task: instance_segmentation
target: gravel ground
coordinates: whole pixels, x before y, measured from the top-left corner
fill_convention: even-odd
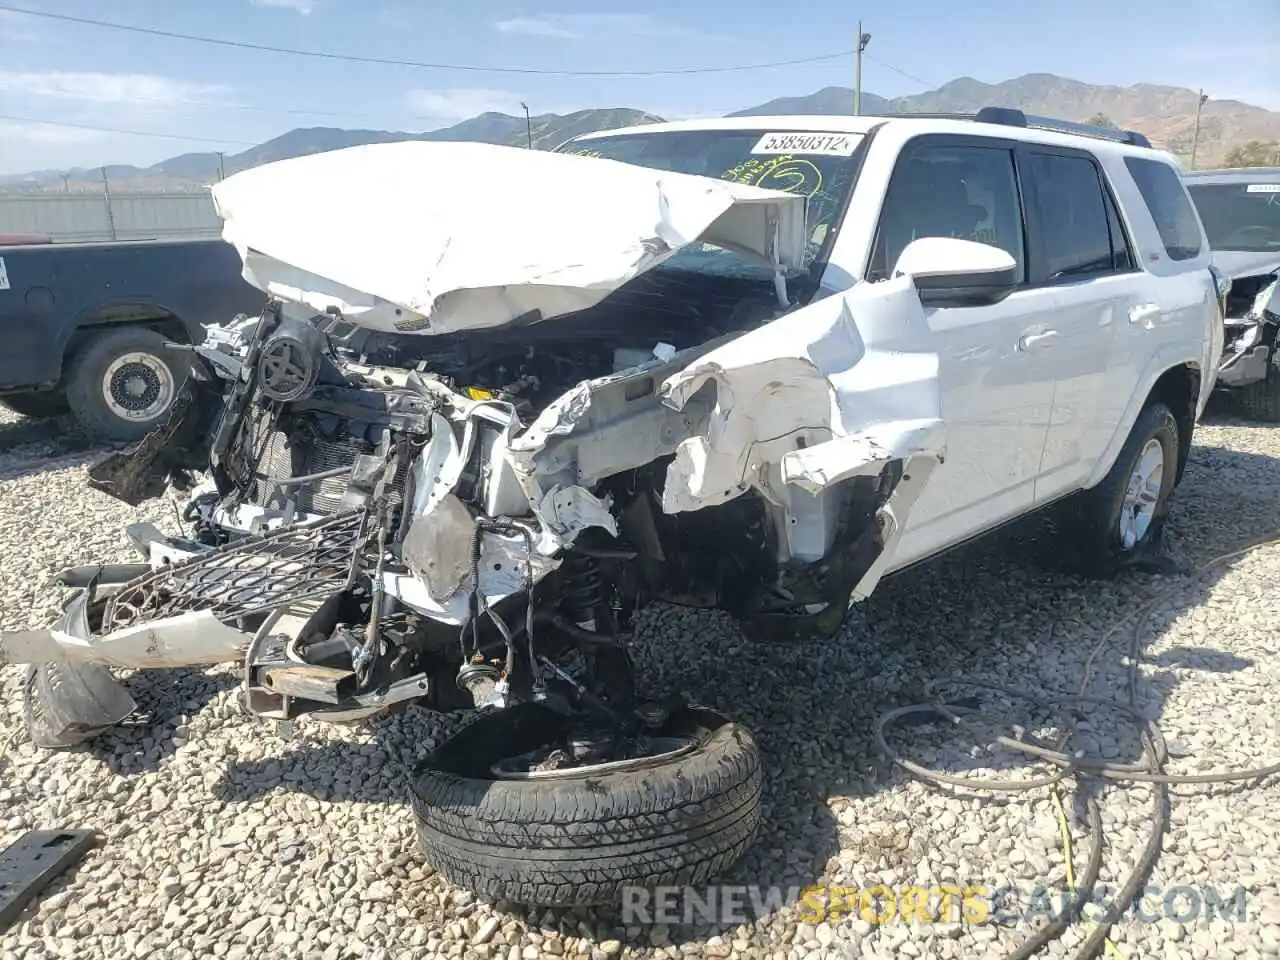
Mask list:
[[[105,841],[0,937],[1,957],[320,957],[753,956],[981,957],[1005,955],[1030,935],[1031,925],[869,923],[855,917],[811,924],[796,905],[737,926],[623,926],[614,910],[538,912],[476,902],[422,866],[404,799],[406,766],[459,722],[413,711],[358,729],[301,721],[290,733],[241,715],[229,669],[137,675],[129,681],[147,717],[77,752],[37,753],[20,733],[19,668],[0,668],[0,747],[13,736],[0,780],[0,847],[30,828],[93,827]],[[1211,575],[1134,573],[1112,583],[1087,582],[1055,571],[1044,523],[1030,523],[887,582],[850,620],[838,642],[769,648],[746,646],[727,619],[664,606],[646,614],[637,657],[647,684],[679,688],[748,722],[760,741],[768,771],[765,832],[728,883],[768,885],[1019,885],[1062,884],[1065,863],[1050,793],[1044,789],[992,799],[935,790],[875,762],[872,720],[881,711],[921,700],[929,679],[967,677],[1062,694],[1078,690],[1089,654],[1110,624],[1160,590],[1166,596],[1148,629],[1138,701],[1169,738],[1172,773],[1255,766],[1280,758],[1280,730],[1271,693],[1280,677],[1274,584],[1280,579],[1280,548],[1264,548]],[[1116,957],[1261,957],[1279,951],[1280,778],[1242,788],[1174,787],[1170,829],[1151,884],[1245,891],[1247,920],[1211,920],[1174,905],[1183,922],[1125,920],[1112,931]],[[88,445],[58,425],[51,431],[10,418],[0,424],[0,627],[43,624],[56,610],[51,575],[66,564],[126,557],[120,526],[141,516],[173,528],[174,506],[156,500],[137,513],[83,486]],[[1280,431],[1217,418],[1202,427],[1170,524],[1169,552],[1189,568],[1280,526]],[[891,731],[891,742],[920,761],[953,771],[1032,775],[1009,751],[986,749],[996,728],[965,724],[951,731],[920,725]],[[1152,790],[1128,785],[1098,790],[1105,833],[1101,881],[1116,889],[1139,858],[1152,818]],[[1089,749],[1125,762],[1138,759],[1133,731],[1110,712],[1095,711]],[[1122,646],[1098,656],[1091,693],[1120,699],[1126,682]],[[1078,876],[1088,849],[1082,802],[1064,789]],[[1047,953],[1072,956],[1088,931],[1075,927]]]

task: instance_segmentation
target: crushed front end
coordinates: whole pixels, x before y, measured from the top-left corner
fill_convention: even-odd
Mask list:
[[[190,492],[182,538],[139,524],[128,531],[141,563],[73,568],[62,575],[73,596],[55,627],[0,635],[0,659],[32,664],[30,695],[41,702],[80,689],[43,712],[37,743],[74,743],[124,718],[133,704],[106,669],[241,664],[248,706],[263,717],[359,719],[412,700],[440,710],[545,703],[626,726],[656,714],[638,703],[627,639],[635,613],[652,598],[724,609],[739,617],[749,636],[779,640],[830,636],[886,569],[913,505],[944,452],[936,350],[911,278],[821,292],[809,263],[803,197],[605,161],[458,145],[396,144],[357,155],[363,174],[348,177],[350,234],[319,236],[326,213],[289,194],[300,178],[263,168],[240,175],[246,214],[237,217],[237,177],[218,185],[229,237],[241,246],[247,273],[271,298],[260,317],[242,317],[191,349],[193,371],[171,421],[132,451],[108,456],[89,470],[95,488],[134,504],[176,485]],[[415,314],[407,284],[422,281],[418,261],[390,239],[371,251],[359,220],[377,205],[360,193],[395,181],[366,168],[371,155],[419,183],[417,155],[463,150],[495,164],[494,194],[536,165],[564,235],[532,265],[522,246],[486,259],[466,251],[473,211],[439,234],[435,265],[452,286]],[[301,159],[330,196],[335,156]],[[417,199],[447,205],[453,194],[436,186]],[[626,200],[617,210],[600,209],[599,196]],[[653,228],[653,198],[665,219]]]
[[[1230,289],[1224,301],[1225,337],[1223,357],[1218,373],[1218,385],[1227,388],[1240,388],[1263,382],[1277,375],[1267,373],[1277,362],[1277,332],[1280,328],[1280,272],[1272,271],[1232,278]]]

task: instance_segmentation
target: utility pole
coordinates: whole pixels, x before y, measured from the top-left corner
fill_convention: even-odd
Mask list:
[[[521,105],[524,111],[526,121],[527,143],[529,149],[533,148],[530,113],[528,105],[522,101]]]
[[[858,24],[858,41],[856,52],[855,84],[854,95],[854,116],[861,116],[862,67],[863,53],[871,38],[871,34],[863,32],[861,20]]]
[[[112,204],[107,170],[104,165],[101,169],[101,175],[104,186],[104,199],[110,234],[113,241],[118,239],[114,217],[114,213]]]
[[[1201,88],[1198,93],[1198,99],[1196,108],[1192,147],[1191,151],[1190,166],[1193,171],[1196,167],[1196,160],[1201,122],[1201,114],[1202,108],[1208,97]]]
[[[219,181],[225,180],[225,158],[223,152],[218,152],[218,177]]]
[[[64,185],[63,193],[69,193],[69,182],[70,176],[67,174],[60,175]]]

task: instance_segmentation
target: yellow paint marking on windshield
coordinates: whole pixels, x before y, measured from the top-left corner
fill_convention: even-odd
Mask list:
[[[820,169],[810,161],[796,159],[788,154],[774,158],[762,159],[751,158],[727,170],[720,177],[725,180],[812,197],[821,190],[823,179]]]

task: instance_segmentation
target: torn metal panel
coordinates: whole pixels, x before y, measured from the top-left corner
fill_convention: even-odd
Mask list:
[[[58,624],[50,629],[6,632],[0,636],[0,659],[14,663],[37,664],[62,660],[72,663],[93,663],[111,667],[143,669],[214,665],[238,660],[244,655],[249,639],[244,633],[225,624],[206,609],[143,621],[105,634],[94,634],[88,626],[87,611],[88,593],[81,590],[71,601]]]
[[[522,486],[531,503],[542,504],[553,488],[590,487],[598,481],[673,454],[684,439],[706,430],[711,404],[700,397],[678,411],[665,404],[659,394],[660,383],[703,354],[733,340],[734,334],[676,353],[668,353],[627,370],[580,383],[546,407],[530,426],[510,440],[508,452]]]
[[[360,146],[280,161],[238,173],[211,188],[226,239],[241,252],[246,279],[271,295],[322,312],[335,308],[353,324],[386,332],[434,334],[499,327],[520,319],[539,320],[581,311],[695,242],[733,250],[785,272],[804,269],[806,197],[712,178],[665,172],[612,160],[476,143],[403,142]],[[472,183],[480,189],[459,189],[459,170]]]
[[[945,452],[938,370],[940,361],[912,279],[904,277],[872,285],[859,285],[844,295],[830,296],[712,350],[668,378],[662,385],[663,400],[675,410],[683,410],[712,383],[715,403],[705,431],[681,441],[667,475],[662,506],[668,514],[721,504],[752,488],[784,509],[801,493],[814,497],[848,477],[877,475],[888,463],[922,455],[941,457]]]

